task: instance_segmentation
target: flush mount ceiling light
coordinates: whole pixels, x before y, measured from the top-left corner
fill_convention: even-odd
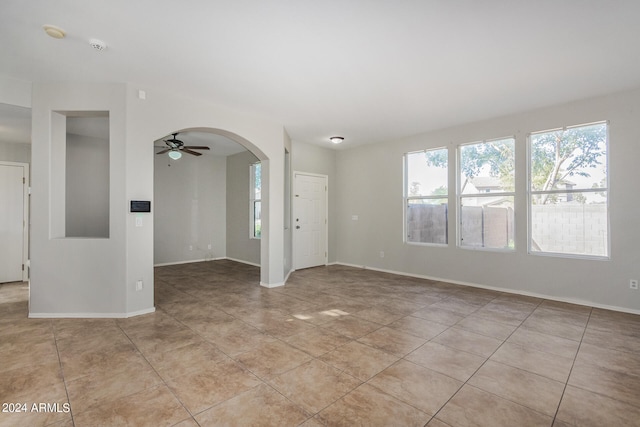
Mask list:
[[[66,35],[66,32],[62,29],[58,27],[51,25],[44,25],[43,28],[46,34],[53,38],[59,39],[63,39]]]
[[[173,150],[168,152],[168,155],[171,159],[176,160],[180,159],[182,157],[182,153],[181,152],[176,150],[174,152]]]
[[[106,49],[107,47],[106,43],[100,40],[96,39],[90,39],[89,44],[95,49],[99,51],[102,51]]]
[[[334,136],[328,139],[334,144],[338,144],[342,142],[343,142],[344,138],[345,137],[338,136]]]

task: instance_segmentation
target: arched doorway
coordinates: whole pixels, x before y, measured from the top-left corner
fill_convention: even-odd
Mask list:
[[[261,267],[263,247],[260,236],[252,225],[261,231],[259,210],[266,195],[260,189],[260,174],[257,180],[251,174],[260,169],[268,160],[264,153],[247,140],[233,133],[218,129],[199,127],[175,130],[154,142],[154,266],[160,266],[226,259],[257,267]]]

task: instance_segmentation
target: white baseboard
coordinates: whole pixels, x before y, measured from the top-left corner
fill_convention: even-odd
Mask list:
[[[129,313],[29,313],[28,317],[31,318],[41,319],[52,318],[56,319],[63,318],[127,318],[155,312],[155,307],[151,307],[151,308]]]
[[[285,281],[271,284],[265,283],[261,281],[260,284],[260,286],[267,288],[275,288],[280,287],[285,285]]]
[[[261,265],[260,264],[247,261],[233,258],[227,257],[219,258],[220,259],[224,259],[232,261],[249,265],[257,267],[261,267]]]
[[[434,281],[443,282],[459,285],[490,290],[519,295],[534,297],[549,300],[568,303],[614,311],[640,315],[640,310],[636,310],[627,308],[596,303],[596,302],[580,300],[572,298],[566,298],[547,295],[538,293],[484,285],[470,282],[460,281],[437,277],[377,268],[340,262],[336,262],[335,265],[340,265],[357,268],[393,274],[402,276],[425,279]]]
[[[204,259],[200,259],[181,261],[171,262],[154,264],[154,267],[168,266],[175,265],[187,264],[191,263],[202,262],[218,260],[226,259],[228,258],[223,257],[220,257],[216,258]]]

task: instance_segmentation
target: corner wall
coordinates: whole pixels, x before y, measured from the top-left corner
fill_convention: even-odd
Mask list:
[[[640,90],[602,97],[422,134],[403,139],[338,152],[337,163],[337,260],[341,263],[500,289],[508,291],[640,313],[640,292],[629,290],[629,279],[640,278],[640,227],[636,226],[640,202],[637,195],[637,162],[640,157],[638,112],[640,108]],[[403,153],[438,147],[456,148],[459,144],[514,135],[516,137],[516,250],[512,253],[463,249],[456,246],[456,205],[455,194],[450,195],[449,246],[443,247],[403,244]],[[607,260],[590,260],[574,258],[531,255],[527,253],[527,216],[526,137],[529,132],[594,122],[608,119],[610,126],[609,151],[610,173],[610,222],[611,258]],[[450,182],[455,182],[455,170],[449,169]]]
[[[227,225],[226,230],[226,254],[228,258],[256,265],[260,265],[261,257],[261,240],[250,238],[250,223],[250,165],[258,161],[256,156],[247,151],[227,157],[226,174],[227,185],[226,204]]]

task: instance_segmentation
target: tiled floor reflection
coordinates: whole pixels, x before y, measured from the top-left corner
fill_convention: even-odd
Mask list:
[[[270,289],[258,287],[259,269],[229,261],[215,261],[155,268],[156,313],[127,319],[27,319],[27,284],[15,283],[0,285],[0,400],[5,404],[27,403],[27,412],[0,412],[0,427],[7,426],[279,426],[420,426],[441,427],[484,426],[640,426],[640,316],[340,266],[318,267],[293,273],[285,287]],[[57,404],[58,411],[32,412],[32,403]]]

